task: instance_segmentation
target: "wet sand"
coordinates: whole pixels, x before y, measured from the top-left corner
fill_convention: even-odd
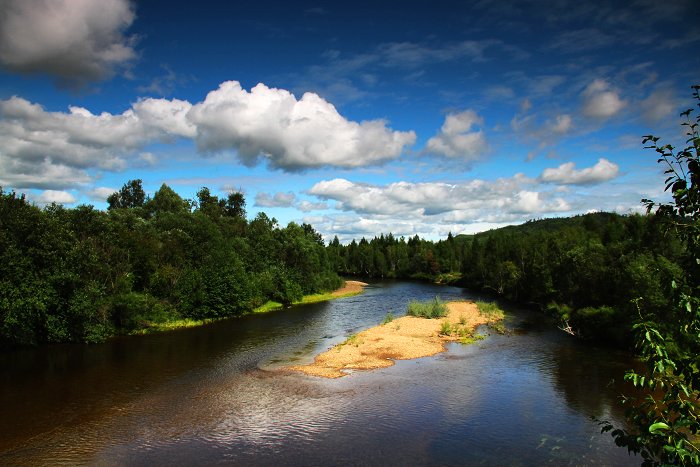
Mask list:
[[[331,378],[338,378],[347,375],[349,370],[363,370],[381,368],[392,366],[395,360],[411,359],[434,355],[444,351],[447,342],[468,338],[478,325],[487,324],[497,320],[481,314],[474,302],[448,302],[448,314],[445,318],[430,319],[405,316],[360,332],[344,342],[317,356],[312,364],[292,366],[288,369],[310,375]],[[445,321],[450,322],[450,334],[446,335],[442,333]]]

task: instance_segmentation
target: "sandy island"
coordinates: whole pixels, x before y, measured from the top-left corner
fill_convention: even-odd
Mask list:
[[[448,314],[445,318],[431,319],[405,316],[366,330],[352,336],[346,341],[317,356],[312,364],[287,367],[291,370],[328,378],[338,378],[346,375],[348,370],[382,368],[392,366],[395,360],[411,359],[434,355],[445,350],[446,342],[459,340],[471,334],[477,326],[499,320],[480,313],[474,302],[451,302],[447,304]],[[450,335],[441,334],[445,321],[450,323],[451,331]]]

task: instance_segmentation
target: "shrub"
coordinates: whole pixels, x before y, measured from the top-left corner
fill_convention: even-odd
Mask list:
[[[441,324],[440,335],[449,336],[452,332],[452,328],[450,322],[446,320],[443,320]]]
[[[390,323],[394,318],[393,313],[390,311],[389,311],[383,320],[381,324],[384,325]]]
[[[427,302],[411,301],[408,306],[407,314],[411,316],[431,319],[444,317],[447,313],[447,307],[445,303],[441,301],[437,295],[432,301]]]
[[[489,302],[477,301],[476,304],[480,313],[485,316],[493,320],[500,320],[504,318],[504,311],[494,302]]]

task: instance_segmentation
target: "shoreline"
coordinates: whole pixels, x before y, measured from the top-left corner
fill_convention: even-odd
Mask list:
[[[360,281],[349,281],[344,281],[343,286],[334,291],[324,293],[308,295],[303,296],[301,300],[293,303],[292,306],[297,305],[322,302],[361,294],[368,284]],[[154,324],[151,326],[129,333],[128,335],[140,335],[163,332],[201,326],[223,320],[227,319],[236,318],[236,316],[231,317],[213,318],[208,319],[196,320],[186,318],[177,320]],[[270,301],[240,316],[265,313],[284,308],[282,304],[277,302]]]
[[[308,295],[304,296],[300,301],[293,302],[291,306],[304,304],[315,303],[332,300],[361,294],[365,286],[370,285],[360,281],[348,280],[339,288],[334,291],[324,293]],[[280,309],[284,307],[282,303],[270,301],[265,304],[253,310],[251,313],[255,314],[264,313],[274,310]]]
[[[472,301],[447,302],[448,312],[446,317],[431,319],[407,316],[391,320],[350,336],[347,340],[316,356],[312,363],[305,365],[292,365],[285,369],[313,376],[328,378],[339,378],[345,376],[354,370],[368,370],[393,366],[396,360],[405,360],[432,356],[445,351],[447,342],[461,341],[467,343],[475,341],[474,331],[478,326],[497,322],[503,319],[502,313],[485,313]]]

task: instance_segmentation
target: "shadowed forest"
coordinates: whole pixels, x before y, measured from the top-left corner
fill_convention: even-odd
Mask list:
[[[652,216],[595,213],[571,218],[539,220],[469,236],[451,236],[438,242],[385,235],[343,245],[335,237],[327,247],[311,225],[291,223],[283,228],[262,213],[249,222],[245,218],[245,199],[241,193],[232,193],[222,200],[201,188],[197,200],[184,200],[165,184],[149,199],[143,191],[140,180],[133,180],[109,197],[107,213],[86,205],[70,209],[54,204],[41,209],[14,192],[0,194],[1,251],[0,266],[1,339],[4,346],[60,342],[99,342],[115,334],[128,333],[164,322],[183,319],[203,320],[243,315],[270,301],[291,304],[305,295],[332,290],[341,284],[340,276],[429,280],[460,285],[544,310],[554,315],[583,337],[601,339],[625,346],[629,341],[631,326],[639,311],[656,315],[669,305],[672,281],[683,281],[682,245]]]

